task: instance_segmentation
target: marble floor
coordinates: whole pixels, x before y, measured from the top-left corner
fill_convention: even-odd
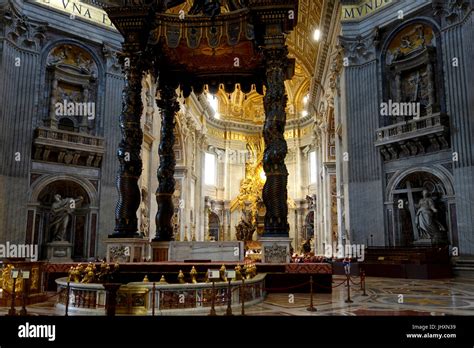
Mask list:
[[[367,277],[366,282],[366,293],[364,297],[359,285],[351,285],[351,298],[354,303],[346,303],[347,293],[347,287],[343,284],[335,288],[332,294],[315,294],[313,301],[317,311],[313,312],[307,310],[310,300],[310,294],[287,293],[269,294],[263,303],[246,308],[246,315],[259,316],[375,316],[380,315],[387,316],[427,316],[474,315],[474,278],[460,278],[440,280],[415,280],[409,279],[375,278]],[[64,315],[54,308],[54,293],[48,302],[27,306],[29,315]],[[333,282],[333,287],[344,282],[345,277],[335,276]],[[5,307],[0,307],[0,315],[5,315],[9,309]],[[353,279],[357,283],[359,279]]]
[[[334,289],[332,294],[317,294],[313,300],[317,312],[311,312],[307,310],[309,303],[309,294],[294,294],[294,301],[290,301],[292,294],[270,294],[263,303],[248,309],[246,315],[282,315],[305,316],[309,315],[324,316],[374,316],[378,315],[391,316],[432,316],[455,315],[474,315],[474,278],[462,278],[439,280],[423,280],[380,278],[368,278],[366,280],[366,296],[364,296],[359,286],[351,285],[351,299],[354,303],[346,303],[347,295],[347,288],[344,284]],[[333,285],[341,284],[345,277],[334,276]]]

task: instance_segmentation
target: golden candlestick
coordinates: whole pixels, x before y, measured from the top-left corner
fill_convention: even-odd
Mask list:
[[[194,266],[192,266],[192,268],[190,272],[191,280],[193,284],[197,283],[197,282],[196,278],[198,273]]]
[[[183,270],[179,270],[178,279],[179,283],[181,284],[185,284],[186,282],[184,280],[185,277],[183,272],[181,271]]]
[[[188,240],[187,234],[187,230],[188,226],[185,226],[185,228],[184,241],[187,242]]]
[[[237,266],[235,268],[235,279],[233,280],[240,280],[242,279],[241,268],[241,267],[238,263]]]
[[[225,282],[227,282],[227,279],[225,274],[226,272],[226,268],[224,264],[223,264],[220,269],[219,272],[220,270],[220,279]]]

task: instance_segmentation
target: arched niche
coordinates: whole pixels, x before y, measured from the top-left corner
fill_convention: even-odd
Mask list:
[[[391,245],[400,246],[419,246],[417,238],[418,230],[416,219],[420,201],[423,197],[423,190],[427,190],[429,198],[434,202],[434,206],[437,212],[433,214],[434,219],[439,222],[445,231],[447,242],[451,245],[458,245],[455,197],[451,177],[447,171],[440,168],[420,167],[396,173],[389,182],[387,193],[386,209],[388,237]]]
[[[65,239],[73,244],[72,256],[74,260],[83,261],[96,256],[97,243],[98,209],[98,196],[96,188],[87,180],[73,176],[67,175],[46,175],[35,182],[31,190],[30,199],[28,205],[28,218],[26,240],[29,243],[33,243],[39,246],[41,258],[46,258],[46,246],[52,239],[50,224],[51,216],[51,206],[54,201],[54,196],[58,194],[63,198],[71,198],[76,199],[81,196],[84,199],[71,212],[66,232]]]
[[[218,241],[219,240],[220,226],[220,221],[219,217],[216,213],[212,212],[209,212],[209,236],[210,240]]]

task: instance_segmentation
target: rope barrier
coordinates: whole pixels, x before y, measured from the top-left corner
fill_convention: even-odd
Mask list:
[[[60,295],[65,292],[66,292],[66,289],[64,288],[62,289],[58,292],[54,293],[53,295],[49,296],[46,297],[46,300],[48,300],[55,297]]]
[[[348,295],[346,303],[350,303],[354,302],[350,298],[350,293],[351,283],[357,286],[361,285],[359,290],[364,291],[363,296],[367,296],[365,293],[365,273],[360,276],[360,282],[356,282],[351,278],[358,278],[355,276],[346,275],[346,279],[335,285],[327,286],[319,284],[313,281],[311,276],[309,281],[299,284],[293,286],[277,288],[271,288],[256,286],[254,284],[246,286],[245,285],[235,286],[231,289],[227,288],[213,289],[213,293],[210,299],[203,297],[192,302],[196,304],[207,305],[211,304],[211,313],[214,313],[213,307],[217,304],[225,304],[228,300],[228,311],[227,315],[232,315],[229,305],[232,293],[237,290],[241,291],[242,307],[245,302],[245,295],[249,289],[261,293],[263,291],[287,291],[293,289],[300,288],[309,284],[315,286],[325,289],[334,289],[341,286],[346,283]],[[77,308],[95,308],[99,309],[106,308],[106,305],[100,304],[96,302],[96,298],[93,292],[85,290],[80,290],[69,295],[68,298],[73,297],[72,305]],[[162,303],[169,309],[182,307],[181,302],[177,303],[171,299]],[[47,297],[47,299],[62,295],[68,288],[62,288],[59,292]],[[316,311],[316,309],[312,304],[312,299],[307,311]],[[130,306],[131,300],[127,299],[126,305]],[[244,308],[242,308],[242,315],[245,315]],[[8,291],[4,290],[5,294],[10,294]],[[160,297],[159,303],[163,302]],[[311,295],[313,294],[312,288]],[[154,294],[156,290],[152,292]]]
[[[328,287],[329,286],[322,285],[315,283],[317,286],[325,289],[331,289],[336,288],[340,286],[346,282],[346,280],[343,281],[337,285],[336,286],[332,286]]]
[[[353,281],[351,277],[350,279],[350,281],[353,285],[360,286],[361,284],[361,282],[360,282],[357,283]]]

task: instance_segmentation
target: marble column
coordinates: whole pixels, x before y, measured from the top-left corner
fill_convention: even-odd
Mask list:
[[[140,203],[140,193],[138,181],[142,171],[142,162],[140,154],[143,137],[140,121],[143,108],[141,96],[142,80],[143,73],[141,67],[141,57],[136,53],[128,53],[124,44],[125,56],[123,63],[126,80],[125,86],[123,92],[123,99],[122,110],[120,120],[121,139],[117,153],[119,163],[119,169],[116,181],[119,196],[115,211],[115,230],[111,237],[116,238],[138,237],[138,226],[137,213]]]
[[[158,208],[156,216],[156,233],[154,241],[159,242],[163,242],[170,241],[174,239],[173,233],[172,220],[174,209],[172,198],[175,188],[175,181],[174,176],[176,161],[173,147],[175,139],[174,135],[175,117],[180,108],[179,104],[177,100],[176,87],[169,83],[165,80],[160,87],[160,98],[157,102],[158,106],[161,110],[161,124],[159,153],[160,163],[157,174],[159,184],[156,193],[156,197]]]
[[[267,90],[264,98],[265,118],[265,123],[263,133],[266,148],[264,152],[263,165],[266,176],[266,181],[263,190],[262,198],[266,208],[264,233],[264,237],[288,237],[289,233],[288,215],[287,194],[288,171],[285,164],[285,160],[288,150],[284,134],[286,119],[286,110],[287,98],[284,83],[287,69],[288,59],[288,50],[284,43],[284,38],[282,45],[274,45],[264,49],[265,62],[266,66],[266,84]]]
[[[203,219],[204,223],[204,234],[203,239],[204,241],[208,241],[210,239],[209,228],[209,218],[210,206],[209,197],[206,196],[205,198]]]

